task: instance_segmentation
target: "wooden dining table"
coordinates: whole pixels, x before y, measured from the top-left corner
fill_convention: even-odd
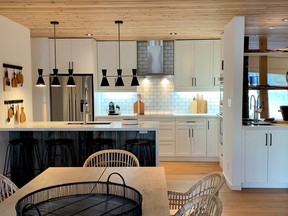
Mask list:
[[[10,197],[0,204],[0,215],[7,216],[11,216],[16,215],[15,206],[18,200],[27,194],[39,189],[55,185],[78,182],[100,181],[106,182],[109,175],[114,172],[121,174],[128,186],[132,187],[140,192],[143,198],[142,205],[142,216],[169,216],[169,208],[166,183],[164,167],[50,167],[43,172],[28,183]],[[109,181],[113,182],[122,183],[122,180],[116,175],[112,175]]]

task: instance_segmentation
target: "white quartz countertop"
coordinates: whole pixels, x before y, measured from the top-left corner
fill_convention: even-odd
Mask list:
[[[106,114],[99,115],[95,115],[96,120],[98,118],[108,117],[121,119],[122,118],[126,118],[133,117],[141,119],[150,118],[157,118],[174,117],[172,118],[179,117],[217,117],[217,114],[215,113],[201,113],[197,114],[187,113],[159,113],[157,114],[153,113],[150,113],[142,115],[130,114],[110,115]]]
[[[159,127],[159,121],[139,121],[137,125],[125,125],[120,121],[106,121],[100,121],[88,122],[84,125],[79,122],[69,122],[72,124],[68,124],[68,122],[56,122],[29,122],[21,123],[16,125],[10,124],[4,125],[0,125],[0,131],[56,131],[112,131],[148,131],[150,130],[157,131]],[[106,123],[111,123],[107,125]]]

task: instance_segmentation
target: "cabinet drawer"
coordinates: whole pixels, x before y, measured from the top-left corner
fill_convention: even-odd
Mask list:
[[[206,125],[206,119],[204,118],[196,118],[194,119],[180,119],[176,121],[176,124],[179,125],[185,125],[189,126],[192,125],[190,126],[197,125]]]

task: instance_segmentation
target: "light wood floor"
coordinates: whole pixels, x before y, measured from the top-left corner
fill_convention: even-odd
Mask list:
[[[223,216],[288,216],[288,189],[244,189],[241,191],[231,191],[225,183],[220,191],[219,196],[223,205]],[[218,163],[210,162],[160,162],[160,166],[165,167],[167,185],[168,189],[180,191],[185,191],[189,189],[191,185],[201,177],[211,172],[218,171],[222,171]]]

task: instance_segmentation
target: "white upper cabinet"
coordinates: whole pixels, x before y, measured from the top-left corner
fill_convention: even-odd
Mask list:
[[[175,91],[208,90],[212,90],[217,88],[217,84],[218,78],[220,74],[221,56],[220,47],[220,40],[185,40],[181,41],[175,41]]]
[[[117,70],[119,67],[119,62],[118,41],[97,41],[97,61],[98,87],[98,91],[135,91],[137,90],[136,86],[131,86],[132,76],[132,69],[137,69],[137,41],[120,41],[120,67],[122,70],[122,75],[124,75],[123,79],[124,85],[123,87],[115,87],[115,84],[117,76]],[[107,74],[108,78],[109,86],[105,87],[100,86],[102,79],[102,69],[107,69]],[[124,77],[128,75],[130,77]],[[115,77],[108,77],[113,76]]]
[[[175,90],[180,91],[192,91],[193,81],[192,67],[194,63],[194,57],[193,59],[194,51],[193,53],[194,47],[194,41],[188,40],[186,41],[175,41],[174,46],[174,67],[175,78],[174,80]]]
[[[73,63],[73,73],[95,73],[95,39],[56,39],[56,66],[60,73],[68,73],[69,64],[70,62],[71,68]],[[50,49],[50,64],[51,72],[55,67],[54,41],[55,39],[49,39]]]

